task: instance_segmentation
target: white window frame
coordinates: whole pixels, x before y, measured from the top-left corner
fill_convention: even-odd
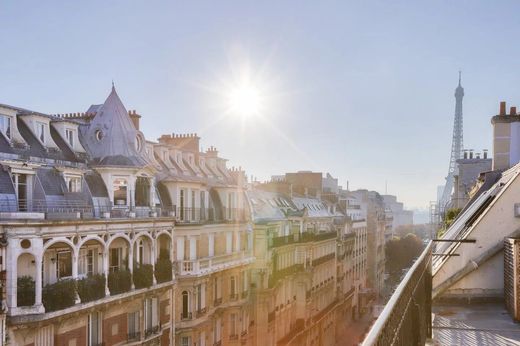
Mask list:
[[[88,345],[90,346],[94,346],[100,344],[102,341],[102,326],[103,322],[102,313],[100,312],[93,312],[88,315],[87,335],[88,341]],[[97,324],[96,329],[97,327],[97,340],[93,340],[93,323]],[[93,322],[93,316],[96,315],[97,321],[95,319]]]
[[[45,137],[46,127],[46,123],[38,121],[35,122],[36,134],[37,138],[44,144],[45,144]]]
[[[65,131],[65,136],[67,141],[71,148],[74,148],[75,132],[75,130],[71,128],[66,128]]]
[[[0,114],[0,131],[9,139],[11,139],[12,133],[12,119],[10,116],[2,114]]]

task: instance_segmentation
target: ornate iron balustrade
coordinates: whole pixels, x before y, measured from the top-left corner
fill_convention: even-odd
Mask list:
[[[432,298],[432,243],[430,242],[420,256],[409,270],[403,280],[398,286],[378,318],[375,322],[362,344],[364,346],[369,346],[376,345],[380,346],[401,345],[424,345],[427,338],[431,338],[432,328],[431,314]]]

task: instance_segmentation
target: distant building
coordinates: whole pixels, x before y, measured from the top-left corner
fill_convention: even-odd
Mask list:
[[[479,177],[482,173],[490,171],[492,168],[492,159],[487,157],[487,151],[484,151],[482,154],[478,153],[474,154],[473,151],[465,151],[462,159],[457,160],[457,173],[454,177],[454,189],[451,198],[452,202],[450,206],[452,208],[463,208],[469,200],[471,195],[471,193],[475,186]]]
[[[395,235],[396,230],[401,226],[409,225],[413,225],[413,218],[414,212],[410,210],[405,210],[403,203],[397,201],[397,197],[392,195],[382,195],[385,205],[385,209],[389,212],[391,219],[391,227],[390,231],[385,234],[387,240]]]

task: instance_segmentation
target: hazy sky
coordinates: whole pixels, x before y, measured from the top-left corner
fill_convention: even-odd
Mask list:
[[[102,103],[109,93],[112,78],[125,105],[142,113],[142,129],[148,139],[154,140],[163,133],[197,133],[202,136],[202,147],[216,146],[230,164],[245,167],[248,174],[264,179],[287,171],[310,170],[329,172],[351,188],[370,188],[383,193],[388,180],[388,193],[395,194],[409,207],[423,207],[436,198],[436,186],[442,183],[448,169],[454,109],[454,93],[459,68],[463,70],[465,148],[491,148],[490,116],[497,112],[499,100],[520,104],[519,73],[520,2],[516,1],[266,1],[192,1],[183,3],[170,1],[0,1],[0,102],[49,113],[83,112],[93,103]],[[263,95],[263,117],[243,119],[226,111],[226,96],[247,65],[253,82]]]

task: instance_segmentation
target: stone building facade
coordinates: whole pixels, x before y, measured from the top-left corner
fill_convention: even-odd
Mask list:
[[[184,346],[289,344],[298,345],[333,345],[345,324],[362,313],[367,281],[367,220],[350,217],[337,198],[321,199],[321,179],[299,180],[303,175],[295,175],[295,193],[268,190],[248,183],[244,171],[228,167],[214,146],[202,153],[197,134],[167,134],[154,141],[147,140],[139,128],[141,116],[134,111],[127,111],[113,87],[104,103],[90,106],[85,113],[51,115],[0,104],[0,280],[2,299],[0,315],[0,345],[180,345]]]

